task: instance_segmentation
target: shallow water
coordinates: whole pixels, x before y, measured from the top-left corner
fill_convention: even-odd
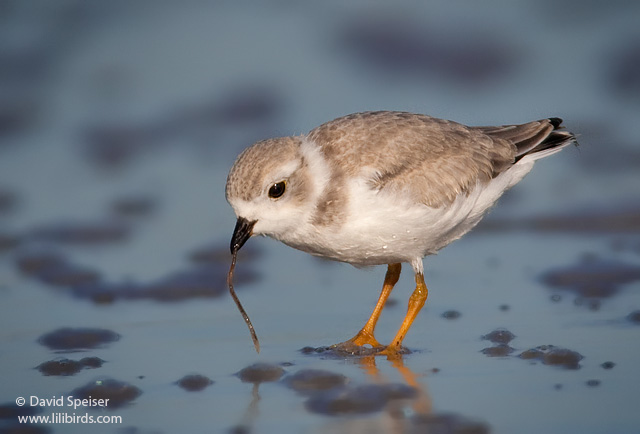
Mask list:
[[[7,1],[0,28],[0,432],[20,432],[19,416],[55,416],[57,423],[29,422],[31,432],[169,433],[173,432],[612,433],[634,432],[640,424],[637,409],[640,316],[639,153],[640,149],[637,8],[602,8],[573,1],[543,12],[540,1],[458,8],[450,3],[385,7],[362,3],[303,5],[286,2],[248,8],[223,3],[100,3],[64,1],[47,6]],[[319,260],[267,239],[251,239],[240,252],[234,285],[260,337],[261,353],[256,355],[244,322],[227,292],[228,246],[235,219],[224,199],[224,182],[236,155],[255,139],[301,133],[342,114],[370,109],[410,110],[473,124],[512,123],[560,115],[582,144],[537,164],[531,174],[508,194],[475,231],[424,262],[429,299],[404,342],[411,352],[398,360],[332,354],[322,348],[351,337],[366,321],[382,286],[384,267],[363,270]],[[379,341],[389,342],[402,320],[414,280],[407,265],[376,329]],[[118,416],[122,421],[86,426],[80,416]],[[69,398],[109,400],[109,404],[72,406],[65,401]]]

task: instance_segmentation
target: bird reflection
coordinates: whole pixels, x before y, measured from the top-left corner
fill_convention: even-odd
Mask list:
[[[431,416],[432,410],[432,402],[425,386],[420,380],[420,376],[405,364],[403,358],[394,358],[384,362],[371,355],[341,359],[358,365],[366,375],[367,381],[363,384],[358,384],[339,373],[318,369],[301,369],[286,374],[281,365],[258,364],[252,365],[244,369],[237,374],[241,381],[252,384],[249,402],[239,422],[229,431],[235,434],[251,433],[259,423],[261,395],[259,390],[261,383],[275,381],[292,390],[305,399],[304,405],[308,412],[329,416],[354,416],[379,413],[380,418],[339,418],[328,421],[329,425],[338,424],[340,429],[346,428],[360,430],[367,424],[373,422],[385,425],[385,432],[398,433],[407,432],[414,424],[415,420]],[[402,382],[393,382],[378,367],[378,363],[387,363],[400,374]],[[357,428],[351,424],[359,424]]]

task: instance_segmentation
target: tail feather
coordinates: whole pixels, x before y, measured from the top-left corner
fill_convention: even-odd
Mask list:
[[[553,126],[553,130],[537,144],[524,152],[520,153],[520,148],[517,143],[516,145],[519,151],[516,157],[516,162],[525,157],[529,156],[534,160],[551,155],[572,144],[578,147],[578,143],[574,134],[565,130],[561,125],[563,119],[557,118],[549,118],[547,121]]]
[[[517,150],[515,161],[516,162],[525,157],[529,156],[534,159],[545,157],[559,151],[564,147],[573,144],[578,145],[573,134],[565,130],[561,125],[562,119],[554,117],[550,118],[519,125],[510,125],[494,127],[476,127],[484,133],[493,138],[498,139],[507,140],[516,146]]]

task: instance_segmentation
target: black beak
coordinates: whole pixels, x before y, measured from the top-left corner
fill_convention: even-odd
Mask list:
[[[236,254],[237,252],[245,243],[252,235],[252,231],[254,226],[257,221],[249,221],[243,217],[239,217],[235,226],[230,245],[230,249],[232,254]]]

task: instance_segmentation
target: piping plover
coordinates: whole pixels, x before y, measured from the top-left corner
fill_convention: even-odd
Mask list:
[[[560,118],[550,118],[518,125],[470,127],[454,122],[412,113],[383,111],[351,114],[326,123],[301,136],[275,138],[258,142],[241,153],[229,173],[226,185],[226,197],[238,218],[231,241],[233,257],[252,235],[266,235],[297,249],[325,258],[361,266],[388,265],[381,294],[373,312],[363,328],[351,339],[336,346],[349,351],[370,346],[376,353],[392,356],[401,353],[403,339],[426,300],[428,292],[423,275],[423,257],[435,253],[473,228],[504,192],[517,183],[531,170],[535,161],[553,154],[576,141],[574,135],[562,129]],[[388,346],[382,346],[374,337],[375,326],[386,301],[399,277],[402,263],[410,263],[415,274],[416,287],[409,300],[408,311],[399,330]]]

